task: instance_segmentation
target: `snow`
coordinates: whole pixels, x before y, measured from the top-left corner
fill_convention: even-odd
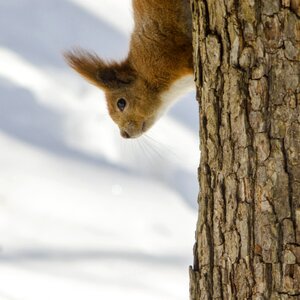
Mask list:
[[[65,65],[61,53],[77,45],[94,50],[106,58],[120,58],[126,55],[132,23],[130,0],[11,0],[0,2],[0,196],[0,300],[48,300],[84,299],[177,300],[188,299],[188,267],[192,262],[192,251],[197,212],[196,200],[198,191],[196,173],[199,158],[198,133],[198,108],[192,92],[174,106],[153,128],[146,136],[136,140],[123,140],[108,115],[103,94],[97,89],[87,84]]]

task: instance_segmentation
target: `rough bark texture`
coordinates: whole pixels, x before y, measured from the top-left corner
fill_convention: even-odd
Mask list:
[[[192,300],[207,299],[300,299],[300,85],[300,0],[191,0],[194,29],[194,60],[200,112],[201,161],[199,171],[200,192],[199,199],[199,218],[197,223],[194,266],[190,268],[190,291]]]

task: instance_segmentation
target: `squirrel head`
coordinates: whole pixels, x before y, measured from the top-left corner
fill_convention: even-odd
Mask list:
[[[152,126],[158,117],[159,108],[161,105],[157,88],[151,86],[147,81],[140,77],[127,60],[120,63],[114,62],[106,62],[94,54],[82,51],[66,52],[65,57],[69,65],[91,83],[95,85],[104,91],[106,98],[109,113],[114,122],[119,126],[121,137],[128,138],[135,138],[140,136]]]

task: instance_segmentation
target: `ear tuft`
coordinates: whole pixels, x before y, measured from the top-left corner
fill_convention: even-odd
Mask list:
[[[131,83],[135,78],[135,72],[130,66],[127,60],[121,63],[107,63],[100,58],[95,54],[90,53],[83,50],[75,50],[70,52],[66,52],[64,56],[67,62],[73,69],[79,73],[89,81],[94,84],[104,89],[110,89],[119,88],[123,86]]]
[[[116,73],[114,69],[110,69],[106,68],[107,69],[99,69],[96,74],[96,77],[98,81],[103,82],[103,84],[108,85],[110,85],[110,83],[116,81],[117,79]]]
[[[64,53],[64,57],[66,61],[69,65],[71,67],[90,82],[97,85],[98,84],[97,75],[97,71],[100,69],[104,68],[105,64],[104,61],[95,54],[82,50],[78,49],[75,50],[67,52]]]

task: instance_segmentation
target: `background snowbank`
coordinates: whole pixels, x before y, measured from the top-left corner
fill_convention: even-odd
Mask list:
[[[132,23],[130,0],[12,0],[0,2],[0,215],[0,300],[35,300],[98,299],[163,300],[188,299],[188,265],[192,263],[192,250],[196,217],[196,202],[197,188],[196,171],[198,163],[198,137],[197,104],[192,93],[171,109],[150,132],[148,136],[139,140],[129,141],[121,139],[117,128],[108,117],[102,92],[89,85],[66,67],[61,55],[62,51],[77,45],[92,50],[107,58],[120,58],[126,56]]]

